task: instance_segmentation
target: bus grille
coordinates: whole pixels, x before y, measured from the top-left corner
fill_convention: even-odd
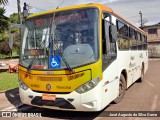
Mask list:
[[[42,100],[42,97],[38,96],[37,96],[33,98],[31,102],[33,105],[44,106],[42,105],[46,106],[50,106],[62,108],[69,109],[75,109],[75,107],[63,98],[56,98],[56,101],[52,101]]]
[[[34,92],[41,93],[54,94],[68,94],[72,92],[50,92],[46,91],[48,92],[44,91],[41,91],[33,90]]]

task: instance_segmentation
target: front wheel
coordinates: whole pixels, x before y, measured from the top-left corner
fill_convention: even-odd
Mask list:
[[[125,94],[126,88],[126,82],[124,77],[121,73],[119,83],[119,93],[118,97],[114,100],[114,104],[115,102],[116,104],[120,102],[123,98]]]

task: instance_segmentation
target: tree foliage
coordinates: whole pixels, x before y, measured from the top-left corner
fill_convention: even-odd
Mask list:
[[[4,33],[4,31],[8,29],[9,25],[9,17],[8,19],[5,15],[4,17],[5,9],[0,7],[0,33]]]
[[[10,15],[10,22],[13,24],[18,24],[19,23],[18,20],[18,13],[14,13]]]
[[[18,17],[18,13],[14,13],[10,15],[9,20],[11,24],[18,24],[19,22]],[[19,31],[19,28],[12,28],[11,32],[13,33]]]
[[[0,41],[3,41],[8,39],[8,36],[9,38],[7,31],[8,33],[8,28],[10,23],[9,22],[9,17],[8,19],[5,15],[4,17],[5,9],[0,7]]]
[[[6,5],[8,2],[8,0],[0,0],[0,5]]]
[[[0,54],[1,54],[10,55],[8,54],[12,51],[11,50],[9,47],[8,41],[4,41],[0,42]]]
[[[2,54],[9,55],[7,54],[11,53],[11,48],[10,50],[8,43],[9,35],[8,33],[9,27],[11,24],[16,24],[20,23],[18,21],[18,13],[15,13],[11,14],[9,18],[4,15],[5,11],[5,9],[1,7],[0,8],[0,54]],[[20,38],[19,32],[19,28],[12,28],[11,32],[12,32],[13,36],[13,40],[14,40],[13,44],[13,48],[12,52],[13,51],[15,52],[15,50],[17,54],[19,54]],[[7,2],[3,2],[3,4],[6,4],[8,1],[9,0],[6,0]],[[0,0],[0,5],[2,4],[2,0]],[[21,17],[23,14],[24,13],[21,13]]]

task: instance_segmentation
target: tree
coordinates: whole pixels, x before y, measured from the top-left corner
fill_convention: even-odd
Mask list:
[[[19,24],[18,15],[18,13],[15,13],[11,14],[9,18],[11,23],[14,24]],[[22,24],[24,22],[23,11],[20,15],[22,20]],[[32,13],[29,13],[30,16]]]
[[[8,32],[9,22],[9,17],[8,19],[5,15],[4,17],[5,9],[1,7],[0,8],[0,54],[9,54],[11,50],[10,49],[8,45],[8,41],[7,41],[9,36],[8,35],[7,30]]]
[[[9,23],[9,17],[8,19],[5,15],[4,17],[5,9],[0,7],[0,33],[2,33],[6,30],[8,29]]]
[[[0,5],[6,5],[8,2],[8,0],[0,0]]]
[[[0,41],[4,41],[4,40],[8,39],[8,34],[7,33],[9,25],[9,17],[8,19],[5,15],[4,17],[5,9],[0,7]]]
[[[10,15],[10,22],[13,24],[18,24],[19,22],[18,17],[18,13],[14,13]]]
[[[14,13],[10,15],[9,20],[11,24],[18,24],[19,23],[18,18],[18,13]],[[13,33],[19,31],[19,28],[12,28],[11,31]]]

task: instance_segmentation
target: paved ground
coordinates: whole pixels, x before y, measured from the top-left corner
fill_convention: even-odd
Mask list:
[[[0,72],[3,71],[4,71],[8,70],[9,66],[9,64],[16,64],[14,65],[18,64],[18,61],[20,60],[16,59],[1,59],[0,57]],[[3,66],[3,64],[4,64],[4,65]]]
[[[103,111],[94,113],[73,112],[62,111],[58,111],[33,107],[28,106],[24,105],[20,102],[19,96],[18,89],[11,90],[7,91],[4,93],[0,93],[0,110],[7,111],[15,111],[24,112],[24,113],[28,111],[31,112],[40,112],[42,117],[43,118],[34,118],[34,120],[45,119],[49,120],[50,119],[75,119],[82,120],[80,119],[86,120],[84,119],[93,120],[91,119],[100,120],[106,120],[104,119],[111,120],[139,120],[159,120],[160,118],[154,117],[105,117],[108,112],[112,111],[111,113],[115,113],[113,111],[139,111],[138,114],[142,112],[141,116],[144,116],[143,111],[148,111],[152,112],[157,110],[160,115],[160,60],[150,60],[149,64],[149,68],[145,76],[145,79],[143,83],[136,82],[135,84],[134,84],[127,90],[123,100],[118,104],[111,104],[104,109]],[[22,118],[18,117],[19,118],[12,118],[12,119],[21,120]],[[28,120],[32,118],[30,118],[23,118],[23,119]],[[82,116],[84,117],[86,118],[82,118]]]

